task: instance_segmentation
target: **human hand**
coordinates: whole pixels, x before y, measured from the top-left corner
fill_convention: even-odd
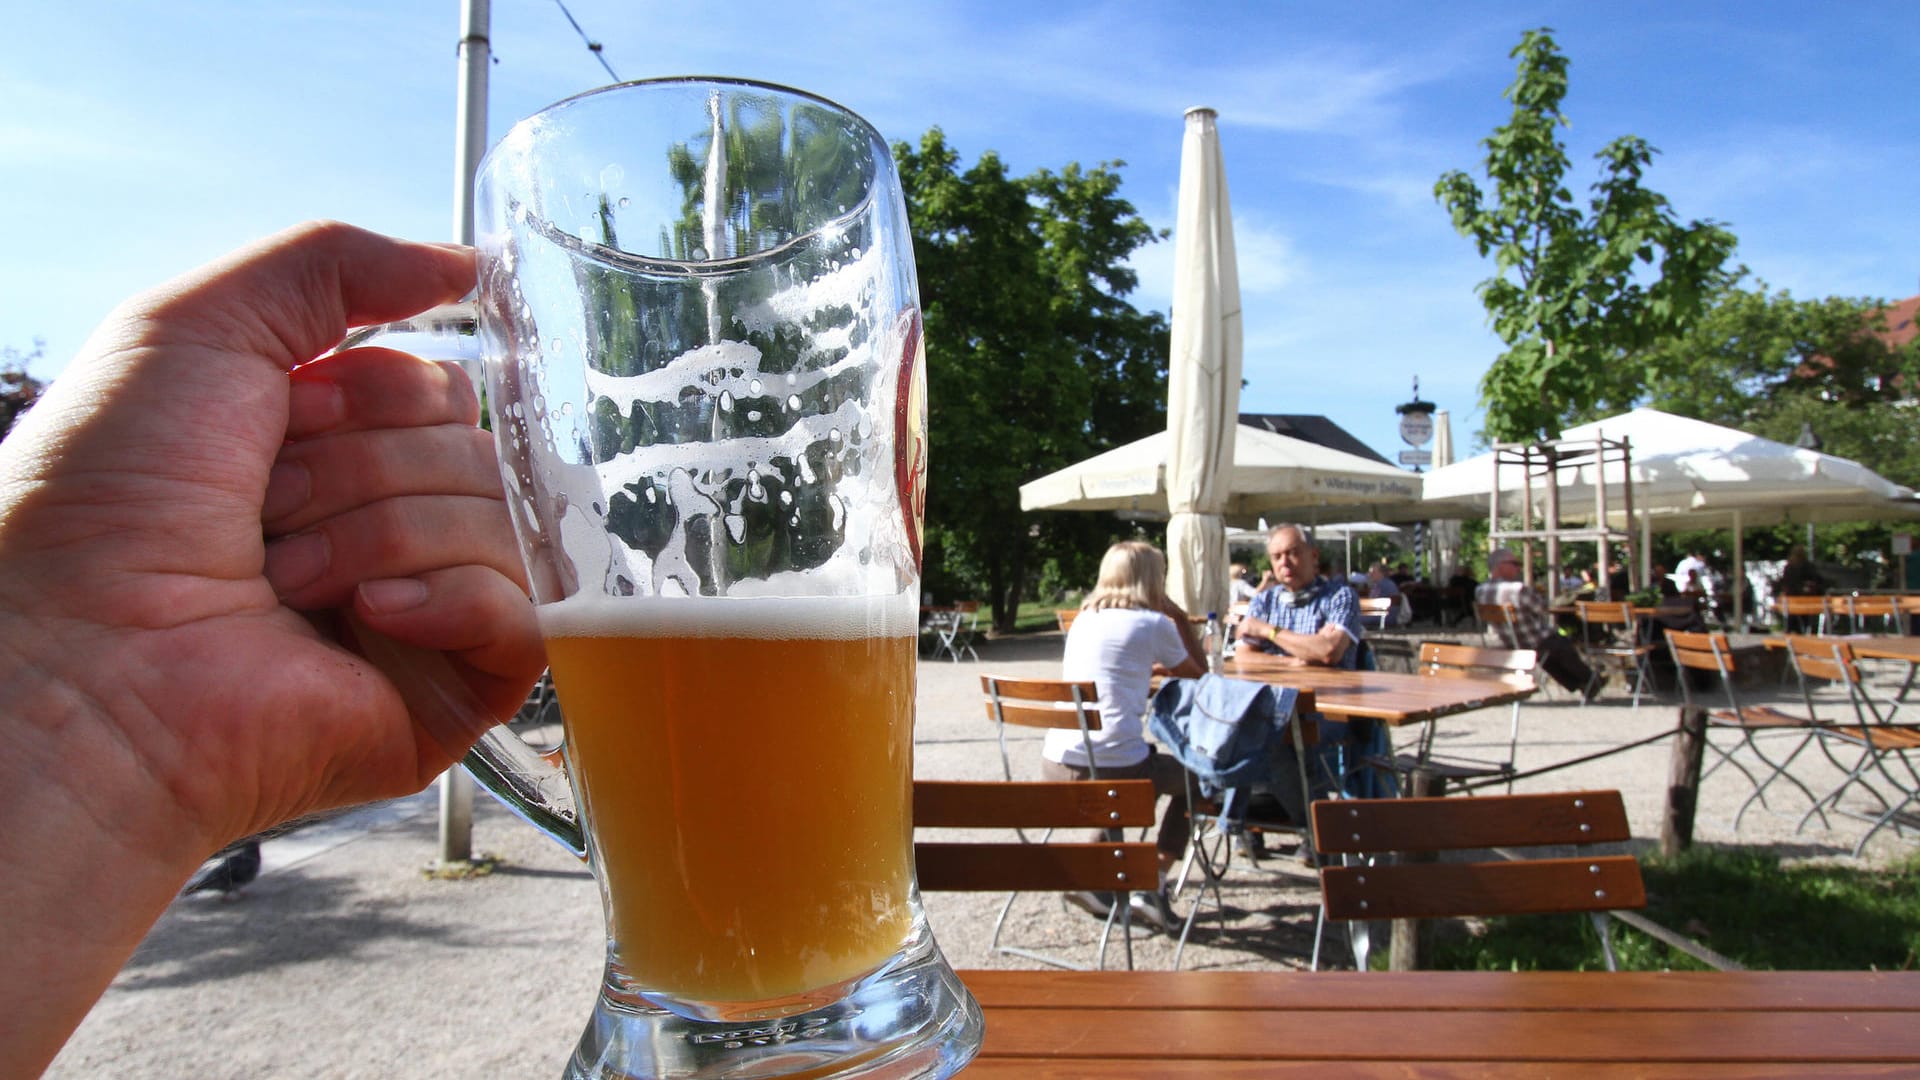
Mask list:
[[[118,828],[151,854],[191,864],[226,841],[303,813],[417,790],[453,762],[480,731],[426,731],[408,715],[393,681],[340,642],[343,614],[408,645],[446,652],[455,672],[493,715],[511,714],[543,662],[491,450],[476,428],[477,399],[458,370],[384,350],[358,350],[314,362],[352,326],[388,321],[461,296],[475,281],[470,250],[399,242],[343,226],[322,224],[285,232],[121,306],[0,450],[0,667],[17,693],[5,722],[14,758],[0,778],[58,785],[73,811]]]

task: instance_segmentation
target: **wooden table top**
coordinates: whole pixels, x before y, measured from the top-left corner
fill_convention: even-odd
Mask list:
[[[1535,1077],[1545,1075],[1739,1077],[1911,1075],[1920,1063],[1920,973],[1828,972],[1499,973],[1456,972],[1094,972],[961,971],[986,1013],[984,1048],[964,1077],[1246,1078],[1295,1075]]]
[[[1225,661],[1219,670],[1222,675],[1313,691],[1316,711],[1335,719],[1372,719],[1396,726],[1427,722],[1449,715],[1524,700],[1536,691],[1530,683],[1510,682],[1468,676],[1411,674],[1394,672],[1354,671],[1324,667],[1283,665],[1263,654],[1259,659],[1236,657]]]

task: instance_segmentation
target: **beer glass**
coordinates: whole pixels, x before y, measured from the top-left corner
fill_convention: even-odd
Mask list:
[[[568,1077],[948,1076],[974,1055],[983,1019],[929,936],[913,875],[911,801],[918,574],[926,463],[924,347],[904,202],[885,140],[850,111],[806,93],[739,80],[681,78],[617,85],[567,99],[516,125],[484,158],[477,181],[478,331],[491,424],[564,719],[564,778],[497,728],[467,760],[482,784],[590,861],[603,898],[610,941],[600,999],[567,1070]]]

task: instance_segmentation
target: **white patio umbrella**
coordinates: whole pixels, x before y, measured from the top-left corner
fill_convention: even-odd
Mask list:
[[[1457,519],[1434,520],[1430,525],[1430,536],[1434,554],[1434,582],[1446,582],[1451,578],[1459,562],[1461,527]],[[1454,450],[1449,410],[1437,410],[1434,419],[1435,427],[1432,466],[1436,471],[1454,463]]]
[[[1341,508],[1342,516],[1364,515],[1377,520],[1384,513],[1404,512],[1420,503],[1421,477],[1393,466],[1248,425],[1236,424],[1232,466],[1228,472],[1223,514],[1233,523],[1250,524],[1263,517],[1298,520],[1326,516],[1319,508]],[[1170,513],[1166,476],[1169,462],[1169,432],[1159,432],[1024,484],[1020,487],[1021,509],[1132,511],[1152,516]]]
[[[1643,560],[1648,549],[1644,538],[1653,531],[1730,526],[1735,538],[1733,580],[1741,580],[1742,530],[1746,525],[1920,516],[1913,491],[1889,481],[1858,462],[1761,438],[1742,431],[1651,409],[1638,410],[1565,430],[1564,439],[1627,438],[1630,447],[1633,507],[1641,520],[1631,524],[1611,509],[1609,525],[1641,529]],[[1495,482],[1495,456],[1491,451],[1427,475],[1423,496],[1438,510],[1477,501],[1484,513]],[[1558,471],[1561,520],[1584,521],[1593,517],[1595,469],[1589,465]],[[1518,513],[1523,482],[1517,466],[1501,469],[1502,513]],[[1608,480],[1618,491],[1617,465]],[[1744,603],[1736,590],[1736,614]]]
[[[1168,534],[1168,595],[1190,613],[1226,612],[1230,598],[1224,519],[1234,455],[1242,361],[1241,307],[1229,199],[1214,110],[1194,107],[1186,112],[1179,185],[1168,392],[1168,444],[1165,485],[1170,516]]]

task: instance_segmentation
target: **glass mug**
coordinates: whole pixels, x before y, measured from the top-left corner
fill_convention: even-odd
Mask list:
[[[564,767],[558,768],[497,727],[466,761],[484,787],[592,863],[610,933],[606,972],[596,1009],[565,1073],[569,1077],[947,1076],[977,1051],[983,1018],[930,937],[913,875],[911,801],[918,574],[926,465],[924,348],[904,203],[886,142],[859,116],[807,93],[742,81],[683,78],[623,84],[572,97],[516,125],[483,159],[477,180],[478,334],[490,417],[565,724]]]

